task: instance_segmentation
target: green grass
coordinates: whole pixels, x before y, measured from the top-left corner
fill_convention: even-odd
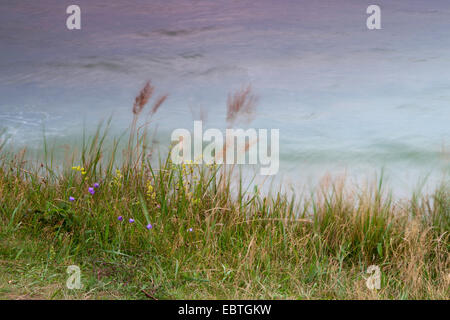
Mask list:
[[[384,188],[382,178],[375,185],[356,189],[340,181],[326,181],[309,195],[290,196],[280,192],[268,195],[255,188],[247,188],[243,180],[235,178],[238,168],[190,164],[174,165],[169,158],[156,159],[148,138],[146,126],[138,126],[138,116],[154,91],[149,82],[136,99],[133,109],[134,117],[129,135],[124,139],[108,139],[108,125],[102,126],[90,137],[84,136],[80,147],[73,146],[60,155],[45,140],[42,155],[29,156],[25,150],[7,151],[10,146],[0,139],[0,298],[7,299],[336,299],[449,299],[450,275],[449,243],[450,237],[450,185],[444,184],[431,196],[415,194],[408,200],[394,200]],[[71,265],[78,265],[82,273],[82,289],[68,290],[66,268]],[[381,268],[381,289],[369,290],[366,285],[367,269],[372,264]],[[229,101],[229,112],[233,117],[247,106],[248,91]],[[150,114],[150,119],[164,100],[165,95],[154,104]],[[99,183],[92,196],[87,189]],[[150,222],[152,229],[145,228]]]
[[[365,191],[355,192],[337,182],[326,185],[301,199],[289,198],[283,194],[268,196],[254,190],[244,192],[245,188],[233,188],[232,168],[196,165],[173,165],[168,158],[154,166],[149,160],[141,137],[134,137],[123,161],[117,161],[117,142],[105,149],[105,133],[100,128],[96,135],[84,143],[78,159],[74,153],[59,167],[51,166],[46,153],[42,162],[26,160],[26,153],[0,153],[0,298],[148,299],[150,295],[157,299],[249,298],[254,299],[449,299],[449,253],[450,199],[448,186],[443,185],[432,197],[421,197],[416,195],[409,201],[394,201],[383,190],[381,178],[379,185]],[[73,264],[81,267],[83,288],[79,290],[66,289],[66,267]],[[365,286],[367,266],[377,264],[382,270],[381,290],[372,291]],[[101,185],[92,196],[88,190],[96,181]],[[150,230],[145,229],[148,222],[154,227]],[[68,200],[70,196],[77,198],[73,203]],[[132,217],[136,223],[127,222]]]

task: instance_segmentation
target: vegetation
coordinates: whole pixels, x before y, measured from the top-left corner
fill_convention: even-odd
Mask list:
[[[134,118],[127,145],[119,162],[117,141],[106,144],[107,127],[100,127],[95,135],[85,140],[79,153],[68,153],[64,163],[56,167],[47,151],[42,162],[28,160],[25,152],[8,153],[4,145],[0,156],[0,298],[115,299],[424,299],[449,299],[450,269],[449,259],[450,203],[449,185],[444,184],[431,196],[414,195],[410,200],[396,201],[384,190],[382,178],[373,188],[356,192],[341,182],[324,182],[320,188],[309,195],[290,197],[282,193],[267,195],[256,188],[248,190],[242,181],[234,181],[233,174],[238,168],[192,164],[174,165],[168,156],[152,164],[145,128],[137,126],[137,119],[154,90],[147,85],[136,100],[133,110]],[[67,269],[71,264],[81,267],[83,289],[70,290],[66,287]],[[367,269],[371,265],[378,265],[382,272],[380,290],[371,290],[366,287]],[[155,114],[165,97],[156,100],[150,114]],[[235,100],[230,102],[239,113]]]

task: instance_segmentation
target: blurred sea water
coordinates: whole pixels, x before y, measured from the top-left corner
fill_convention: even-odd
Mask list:
[[[0,4],[0,127],[5,129],[15,147],[41,148],[44,128],[48,138],[62,143],[80,138],[84,127],[94,129],[99,122],[113,114],[112,134],[121,134],[130,123],[132,102],[145,81],[150,78],[160,94],[169,93],[169,98],[158,113],[153,125],[158,127],[157,140],[164,145],[169,143],[171,131],[176,128],[192,129],[194,119],[200,109],[206,110],[208,127],[225,128],[226,95],[250,83],[258,98],[257,115],[251,126],[257,128],[280,128],[280,181],[285,185],[315,184],[324,174],[345,175],[360,182],[383,169],[393,188],[410,191],[426,176],[431,187],[448,178],[450,142],[450,64],[450,2],[444,0],[424,1],[415,0],[377,1],[382,10],[382,31],[366,29],[366,9],[372,1],[291,0],[273,1],[142,0],[76,1],[82,11],[82,31],[70,31],[65,28],[66,7],[72,3],[57,0],[25,1],[2,0]]]

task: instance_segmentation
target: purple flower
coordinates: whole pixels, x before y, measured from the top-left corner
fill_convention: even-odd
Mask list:
[[[123,221],[123,216],[119,216],[118,219],[119,221]]]
[[[129,223],[133,223],[136,221],[134,219],[130,218],[129,221]]]
[[[189,228],[188,231],[191,232],[194,230],[191,228]]]
[[[95,192],[93,187],[89,187],[88,190],[90,194],[91,192],[91,195],[94,195]]]
[[[152,229],[152,224],[149,224],[145,227],[149,230]]]
[[[71,196],[69,198],[70,203],[71,202],[75,201],[75,198]]]
[[[99,183],[94,183],[94,188],[99,188]]]
[[[158,204],[156,205],[157,209],[160,209],[161,208],[160,204]]]

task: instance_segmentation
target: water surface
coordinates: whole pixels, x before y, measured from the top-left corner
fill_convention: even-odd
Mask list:
[[[112,133],[120,134],[130,123],[132,101],[146,79],[151,79],[159,94],[169,93],[170,97],[157,115],[158,139],[166,144],[172,129],[180,127],[192,128],[192,121],[200,108],[207,110],[208,126],[224,128],[226,98],[229,92],[250,83],[259,99],[254,128],[280,128],[281,176],[286,184],[314,183],[326,173],[339,174],[343,172],[356,179],[367,177],[384,168],[392,185],[401,190],[414,189],[419,179],[429,175],[430,184],[438,183],[449,169],[450,71],[450,2],[444,0],[424,1],[415,0],[377,1],[382,9],[382,30],[369,31],[366,27],[366,7],[374,1],[289,0],[273,1],[142,0],[76,1],[82,10],[82,31],[68,31],[65,26],[65,8],[73,2],[54,0],[29,1],[1,0],[0,5],[0,127],[6,128],[15,146],[41,147],[43,126],[48,137],[67,142],[81,136],[83,125],[93,129],[100,120],[113,114]]]

